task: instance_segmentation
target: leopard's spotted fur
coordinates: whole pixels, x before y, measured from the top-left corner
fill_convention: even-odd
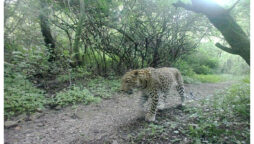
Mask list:
[[[184,91],[183,80],[181,74],[178,69],[174,68],[168,68],[166,67],[157,69],[149,67],[149,68],[140,69],[131,71],[126,73],[122,78],[122,88],[120,88],[124,91],[128,91],[134,88],[139,88],[142,92],[142,105],[149,98],[153,99],[152,100],[149,110],[146,115],[146,120],[149,121],[153,121],[155,120],[156,112],[158,108],[161,109],[164,107],[164,103],[166,99],[166,98],[169,94],[170,89],[176,84],[176,87],[175,87],[179,94],[181,98],[182,104],[184,101]],[[159,99],[161,103],[158,107]]]

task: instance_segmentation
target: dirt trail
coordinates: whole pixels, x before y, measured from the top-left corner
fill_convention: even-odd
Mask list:
[[[102,143],[101,139],[102,140],[109,139],[114,140],[114,134],[119,126],[129,123],[138,119],[143,119],[143,112],[137,101],[139,96],[137,93],[129,96],[121,94],[117,94],[110,99],[105,100],[98,104],[93,104],[86,106],[82,105],[78,105],[77,108],[73,108],[69,107],[58,111],[54,110],[50,110],[43,112],[43,114],[35,120],[22,122],[16,127],[10,128],[4,130],[5,134],[5,143],[8,144],[65,144],[74,143],[72,144],[82,143]],[[187,96],[191,93],[195,98],[200,99],[210,96],[219,91],[226,88],[231,85],[231,82],[222,82],[224,83],[206,84],[208,83],[198,84],[189,84],[185,85]],[[180,98],[174,90],[168,100],[167,107],[178,105],[180,102]]]

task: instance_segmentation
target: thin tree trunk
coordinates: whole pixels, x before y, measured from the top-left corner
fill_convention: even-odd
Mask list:
[[[79,20],[78,25],[76,31],[74,43],[73,49],[75,54],[74,55],[76,63],[76,65],[81,65],[82,63],[82,58],[80,56],[79,50],[80,46],[80,42],[82,30],[82,26],[84,17],[83,15],[84,11],[84,1],[82,0],[80,0],[80,7]]]
[[[160,57],[159,59],[159,54],[158,50],[160,46],[161,40],[160,39],[156,39],[156,44],[154,48],[153,59],[152,63],[151,64],[152,67],[157,67],[159,63]]]
[[[55,61],[56,57],[55,46],[55,41],[52,36],[47,15],[48,15],[47,12],[47,5],[45,1],[46,0],[40,0],[40,5],[41,3],[42,10],[39,16],[41,29],[42,34],[44,38],[45,45],[48,49],[49,53],[49,57],[48,61],[50,62]]]

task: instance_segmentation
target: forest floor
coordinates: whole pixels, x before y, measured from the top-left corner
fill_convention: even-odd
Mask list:
[[[145,124],[150,124],[144,121],[144,113],[141,107],[139,106],[138,101],[140,95],[138,92],[131,95],[126,95],[122,93],[114,93],[116,94],[109,99],[104,100],[99,103],[95,103],[88,105],[78,105],[57,110],[46,110],[35,114],[30,119],[22,120],[16,126],[9,128],[5,128],[4,132],[5,144],[44,144],[48,143],[53,144],[66,144],[73,143],[71,144],[96,143],[111,143],[115,144],[120,143],[129,143],[132,135],[137,135],[139,127]],[[196,101],[213,96],[216,93],[229,87],[233,82],[222,82],[220,83],[212,83],[190,84],[185,84],[186,94],[188,95],[192,94],[196,99],[187,99],[187,105],[191,106],[195,106]],[[168,100],[167,109],[157,112],[157,118],[158,120],[154,122],[155,124],[159,121],[170,122],[171,125],[177,122],[184,123],[184,119],[188,116],[183,112],[184,111],[176,106],[180,104],[180,98],[174,90]],[[189,139],[185,135],[180,133],[177,130],[177,125],[168,133],[169,141],[166,143],[173,143],[172,138],[183,143],[189,143]],[[15,119],[18,120],[19,116]],[[163,143],[162,141],[157,143]]]

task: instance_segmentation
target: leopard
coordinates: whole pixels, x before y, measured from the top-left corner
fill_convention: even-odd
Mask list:
[[[124,74],[121,80],[121,91],[129,93],[134,89],[138,89],[142,93],[141,97],[140,102],[143,105],[150,97],[151,101],[150,105],[145,115],[145,120],[151,122],[155,121],[156,117],[157,110],[164,109],[165,107],[166,99],[168,95],[169,97],[171,89],[174,87],[177,91],[180,96],[181,100],[181,104],[179,105],[184,105],[185,99],[184,89],[184,85],[182,76],[180,72],[177,68],[169,67],[156,68],[148,67],[149,68],[138,69],[129,71]]]

